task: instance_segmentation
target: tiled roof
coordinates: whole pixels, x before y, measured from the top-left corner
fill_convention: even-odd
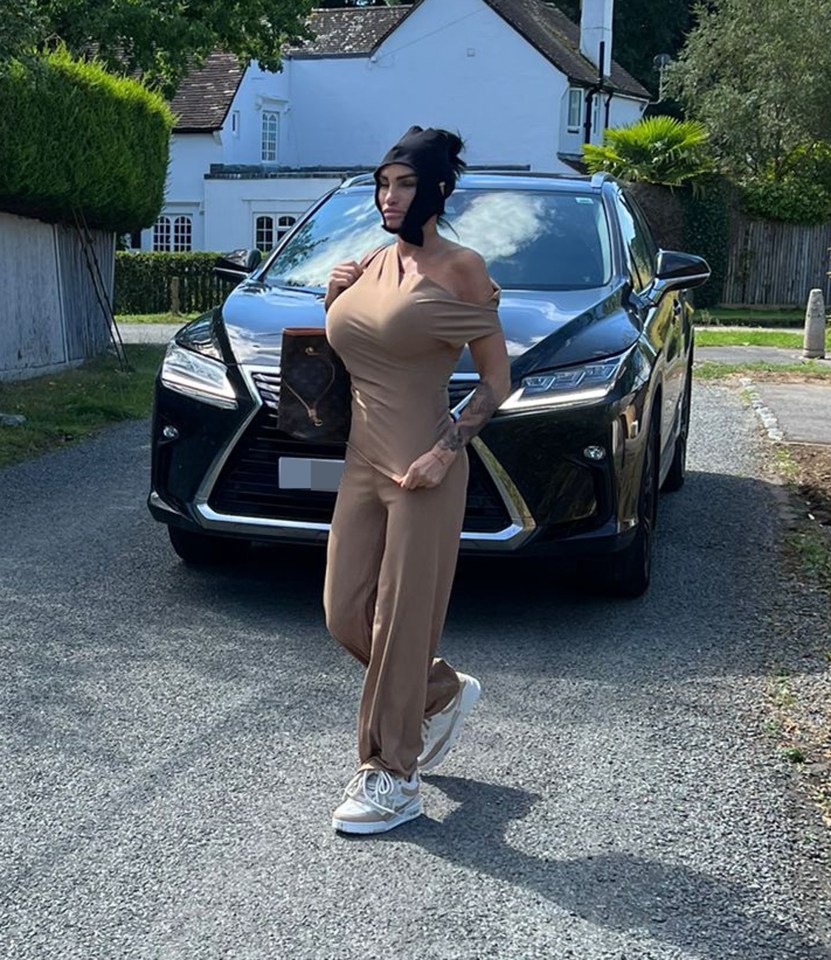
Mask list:
[[[540,0],[483,0],[545,57],[571,80],[583,85],[588,85],[597,81],[598,68],[580,52],[579,27],[555,6]],[[650,99],[650,93],[614,60],[611,66],[611,82],[618,91],[640,98]]]
[[[286,49],[283,56],[294,58],[334,56],[353,56],[368,55],[381,39],[393,30],[412,8],[406,6],[316,9],[311,14],[309,25],[316,38]]]
[[[213,131],[221,128],[244,72],[236,56],[216,51],[207,58],[202,68],[190,73],[181,84],[170,105],[177,118],[175,132]]]

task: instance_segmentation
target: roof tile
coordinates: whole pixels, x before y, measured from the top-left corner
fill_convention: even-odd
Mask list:
[[[208,56],[202,67],[189,74],[182,83],[170,104],[172,110],[177,116],[175,132],[213,131],[221,128],[244,71],[235,55],[216,52]]]

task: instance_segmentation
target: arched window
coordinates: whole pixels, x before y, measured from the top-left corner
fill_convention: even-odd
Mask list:
[[[265,253],[271,250],[274,245],[274,217],[263,215],[255,218],[255,244],[258,249]]]
[[[288,215],[282,215],[278,217],[277,241],[279,241],[291,228],[295,223],[298,217]]]
[[[262,141],[261,158],[263,162],[273,162],[277,160],[278,127],[279,119],[278,113],[273,111],[264,111],[262,114]]]
[[[173,252],[189,252],[192,248],[192,221],[191,216],[176,216],[173,226],[173,241],[172,248]]]

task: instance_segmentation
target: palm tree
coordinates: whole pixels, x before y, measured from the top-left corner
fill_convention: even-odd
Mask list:
[[[583,144],[583,157],[590,172],[608,172],[622,180],[658,184],[674,187],[679,186],[713,171],[714,165],[708,149],[709,134],[703,124],[697,121],[679,121],[669,116],[659,115],[642,120],[632,126],[605,130],[602,146]]]

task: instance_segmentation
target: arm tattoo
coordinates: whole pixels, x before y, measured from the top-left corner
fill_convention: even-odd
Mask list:
[[[458,422],[449,424],[447,433],[439,440],[437,445],[440,449],[456,452],[480,432],[499,406],[499,402],[491,385],[486,381],[481,381],[476,387],[470,400],[461,413]]]

